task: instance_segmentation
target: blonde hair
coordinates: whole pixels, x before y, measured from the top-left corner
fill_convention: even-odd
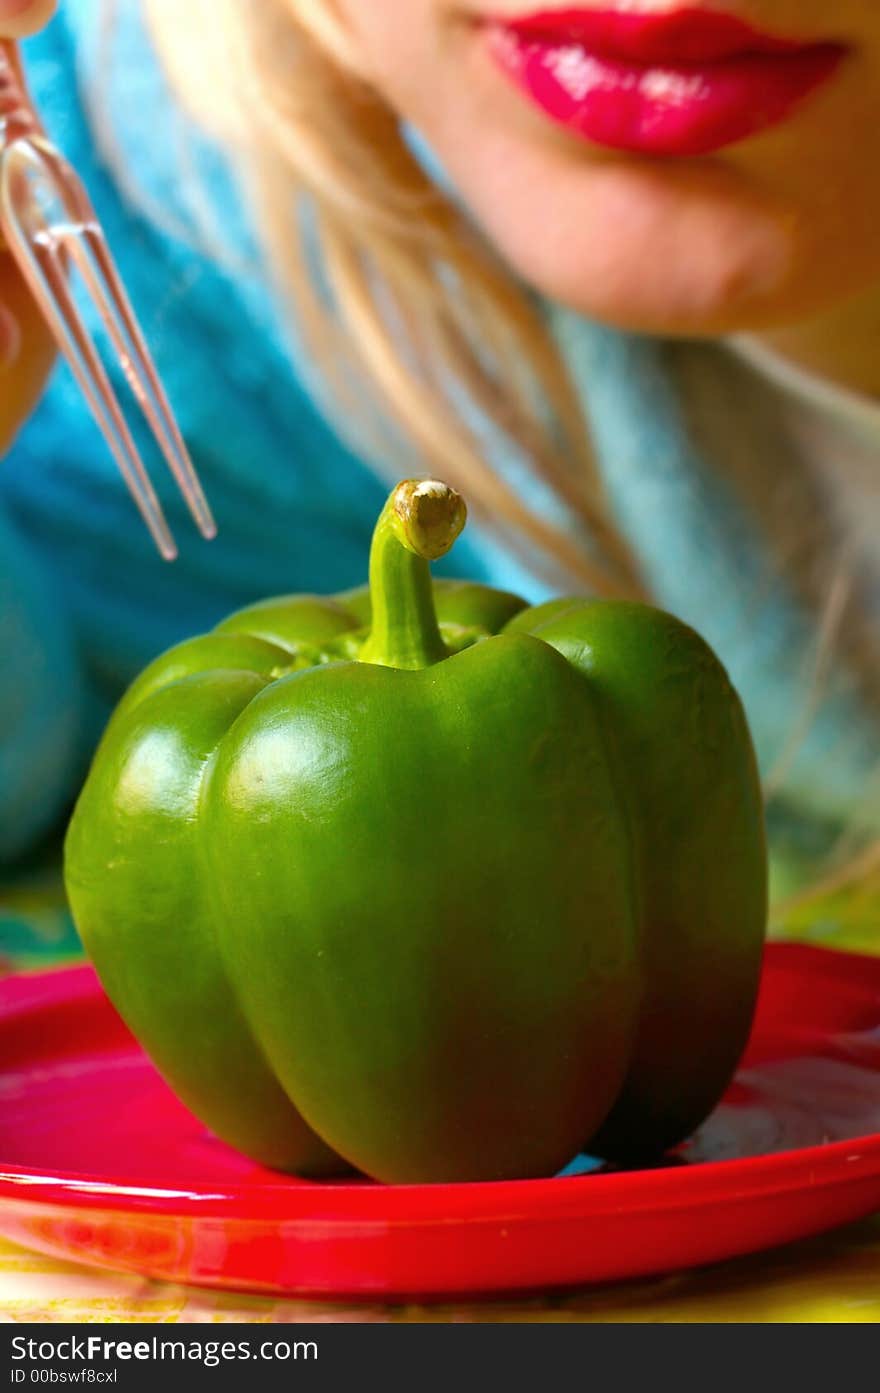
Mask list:
[[[357,420],[357,446],[389,474],[418,466],[461,488],[477,517],[551,575],[600,594],[643,594],[637,563],[610,515],[582,411],[552,339],[535,308],[456,207],[433,183],[414,156],[392,111],[356,72],[354,56],[327,0],[191,0],[185,8],[170,0],[149,0],[148,13],[161,55],[184,99],[195,100],[195,113],[236,146],[269,260],[288,299],[308,358],[319,366],[320,389],[335,404],[335,421]],[[580,538],[535,516],[514,486],[488,465],[487,432],[505,439],[511,455],[571,509]],[[184,82],[188,36],[180,32],[183,8],[190,42],[199,49],[200,95]],[[226,103],[210,108],[206,89],[228,91],[233,79],[239,121]]]
[[[360,73],[358,55],[329,0],[161,0],[144,0],[154,41],[176,92],[202,124],[237,151],[270,263],[289,302],[320,392],[335,405],[335,422],[356,421],[357,446],[392,476],[412,471],[412,449],[422,467],[461,488],[478,518],[559,583],[604,595],[646,597],[637,562],[610,514],[579,398],[540,313],[449,196],[429,177],[410,148],[398,117]],[[487,437],[501,438],[533,479],[549,486],[572,514],[581,535],[555,528],[524,506],[515,486],[488,465]],[[880,844],[838,866],[807,894],[820,897],[852,877],[878,874]],[[834,641],[834,622],[825,618],[818,672]]]

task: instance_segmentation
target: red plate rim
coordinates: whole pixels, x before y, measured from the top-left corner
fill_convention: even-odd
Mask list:
[[[514,1181],[392,1186],[279,1180],[277,1184],[206,1185],[204,1190],[151,1187],[72,1172],[56,1174],[24,1167],[0,1167],[0,1201],[118,1211],[124,1210],[274,1223],[296,1221],[375,1223],[384,1229],[395,1223],[443,1224],[465,1219],[469,1224],[535,1220],[579,1214],[588,1194],[592,1214],[610,1213],[624,1204],[628,1211],[689,1209],[723,1200],[728,1204],[798,1189],[830,1187],[876,1173],[880,1147],[880,1132],[860,1137],[765,1155],[699,1163],[684,1170],[676,1168]],[[104,995],[94,970],[88,964],[32,974],[11,975],[0,981],[0,1023],[25,1014]],[[880,958],[805,945],[780,943],[767,946],[769,964],[787,959],[788,968],[880,989]],[[682,1178],[687,1174],[687,1195],[682,1195]]]

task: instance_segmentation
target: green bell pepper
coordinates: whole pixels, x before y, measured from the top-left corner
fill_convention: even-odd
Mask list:
[[[474,584],[430,581],[429,562],[448,551],[465,522],[463,501],[444,484],[408,480],[394,490],[374,532],[368,588],[334,598],[290,596],[252,606],[156,660],[131,687],[110,723],[73,817],[66,845],[66,882],[77,926],[110,997],[179,1096],[217,1135],[262,1163],[305,1175],[332,1174],[349,1165],[386,1182],[451,1181],[551,1175],[584,1149],[624,1162],[654,1156],[685,1138],[720,1099],[745,1045],[753,1013],[766,919],[766,863],[761,794],[742,706],[717,658],[696,633],[670,615],[640,604],[567,598],[529,609],[518,597]]]

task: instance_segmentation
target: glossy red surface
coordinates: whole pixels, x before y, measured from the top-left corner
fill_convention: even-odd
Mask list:
[[[880,1208],[880,961],[790,945],[768,948],[756,1030],[737,1080],[712,1118],[678,1154],[656,1169],[498,1184],[408,1187],[297,1182],[256,1167],[210,1137],[172,1096],[110,1007],[89,967],[0,981],[0,1234],[44,1251],[178,1281],[287,1294],[392,1297],[490,1293],[611,1280],[703,1264],[821,1231]]]

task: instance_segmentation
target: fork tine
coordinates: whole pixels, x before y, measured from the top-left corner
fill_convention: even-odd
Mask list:
[[[177,550],[156,494],[136,447],[100,356],[70,291],[59,247],[48,237],[32,242],[25,230],[4,206],[0,220],[6,241],[13,252],[59,346],[89,404],[129,489],[161,555],[168,560],[176,558]]]
[[[171,561],[178,554],[162,509],[134,441],[98,349],[80,313],[66,278],[65,253],[80,272],[112,343],[125,376],[203,536],[217,535],[213,518],[160,381],[85,190],[69,163],[43,138],[16,141],[3,153],[0,186],[0,226],[95,416],[129,488],[162,556]]]
[[[107,315],[105,322],[119,353],[120,363],[201,534],[208,540],[216,536],[216,524],[137,320],[102,234],[90,228],[84,238],[77,242],[73,254],[98,303],[106,303]],[[86,268],[87,260],[94,266],[94,278]]]
[[[117,352],[120,365],[196,523],[203,536],[210,539],[217,534],[214,519],[165,393],[139,324],[86,191],[75,172],[63,156],[51,149],[45,155],[64,191],[69,208],[76,216],[75,230],[64,236],[64,244],[87,285]]]

